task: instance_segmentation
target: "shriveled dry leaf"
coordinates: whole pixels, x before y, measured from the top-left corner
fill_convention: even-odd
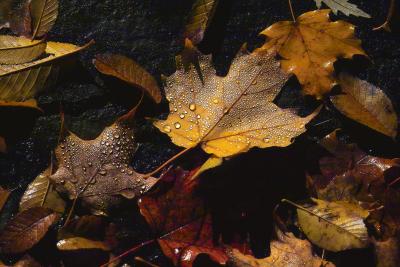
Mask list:
[[[58,249],[64,251],[82,250],[91,249],[99,249],[105,251],[110,251],[110,248],[105,242],[93,240],[81,237],[71,237],[73,238],[69,238],[58,241],[57,246]]]
[[[58,4],[59,6],[58,0],[31,0],[30,5],[30,9],[32,21],[32,39],[35,39],[37,37],[41,37],[48,33],[54,25],[58,15]]]
[[[212,19],[219,1],[217,0],[196,0],[193,5],[190,13],[188,21],[185,28],[184,37],[189,39],[196,45],[202,41],[204,34]]]
[[[49,177],[56,183],[56,190],[67,193],[70,199],[79,199],[95,214],[107,214],[110,208],[118,204],[121,200],[122,196],[130,199],[141,195],[152,187],[157,179],[150,177],[145,179],[143,175],[137,173],[128,165],[135,151],[137,146],[134,139],[133,129],[124,122],[117,122],[108,127],[94,140],[83,140],[71,132],[56,148],[56,156],[58,163],[58,168],[54,174]]]
[[[156,103],[160,103],[161,99],[162,99],[161,92],[156,81],[153,76],[144,69],[141,66],[131,59],[122,55],[114,54],[100,54],[95,57],[94,63],[97,70],[104,74],[113,76],[126,82],[145,91]]]
[[[398,237],[392,237],[384,241],[374,241],[375,250],[376,262],[376,266],[379,267],[397,267],[400,261],[400,238]]]
[[[6,142],[4,138],[5,137],[0,136],[0,153],[6,153],[7,151],[7,147]]]
[[[318,8],[322,8],[321,7],[322,2],[326,4],[334,13],[336,16],[338,12],[339,11],[346,15],[347,16],[353,15],[357,17],[371,18],[371,16],[362,10],[358,8],[356,4],[349,3],[349,0],[313,0],[315,1]]]
[[[290,73],[294,73],[302,85],[305,94],[313,95],[319,98],[328,93],[337,82],[337,80],[334,75],[334,62],[339,58],[351,58],[355,55],[366,55],[361,46],[361,41],[354,36],[354,25],[341,20],[334,22],[330,21],[329,16],[330,10],[318,10],[305,13],[298,17],[296,22],[290,21],[282,21],[274,24],[260,33],[270,39],[259,50],[276,50],[282,58],[281,63],[284,70]]]
[[[39,207],[36,207],[26,210],[16,215],[5,227],[0,235],[0,251],[3,253],[21,253],[29,249],[41,240],[47,232],[50,226],[58,219],[58,215],[49,209]]]
[[[19,204],[19,210],[21,211],[26,210],[33,207],[45,207],[57,212],[63,213],[65,209],[65,202],[58,194],[54,189],[48,177],[51,173],[50,168],[47,168],[44,172],[37,176],[33,182],[29,184],[23,195]]]
[[[0,211],[1,211],[7,201],[9,196],[12,193],[9,190],[5,189],[0,186]]]
[[[385,94],[381,89],[367,82],[347,74],[341,74],[339,78],[339,82],[341,86],[343,94],[331,96],[330,99],[337,109],[346,116],[377,131],[390,137],[395,138],[397,134],[398,122],[398,118],[390,99]]]
[[[334,252],[356,248],[363,248],[369,245],[369,241],[367,229],[363,220],[370,214],[368,212],[357,205],[342,201],[334,202],[329,202],[317,199],[313,199],[316,205],[303,207],[304,209],[297,209],[299,225],[310,241],[320,247]]]
[[[36,59],[44,53],[47,45],[43,40],[39,41],[32,41],[26,38],[22,37],[17,37],[6,35],[0,35],[0,64],[20,64],[30,62]]]
[[[47,57],[32,62],[15,65],[0,65],[0,106],[17,106],[20,101],[22,106],[32,107],[33,101],[29,100],[42,90],[53,68],[55,61],[62,58],[76,53],[88,47],[91,43],[81,47],[66,43],[48,42],[46,49]]]
[[[305,132],[305,125],[315,116],[316,112],[304,118],[299,117],[291,110],[283,110],[272,102],[286,81],[288,76],[280,70],[279,64],[274,58],[274,54],[259,52],[257,53],[238,55],[233,62],[227,77],[220,77],[216,75],[209,57],[204,56],[200,58],[200,64],[204,78],[204,84],[193,67],[189,72],[179,68],[172,76],[168,77],[165,91],[170,104],[170,113],[167,119],[155,122],[155,126],[170,136],[174,144],[188,148],[194,147],[200,144],[205,151],[218,157],[224,157],[248,151],[252,147],[265,148],[275,146],[286,146],[292,143],[293,138]]]
[[[323,266],[328,267],[334,267],[334,264],[326,261],[319,257],[314,255],[312,249],[310,242],[296,238],[292,233],[283,233],[278,230],[277,237],[278,235],[278,240],[273,240],[270,245],[271,249],[271,253],[269,257],[262,259],[258,259],[250,255],[243,254],[236,249],[228,249],[229,262],[228,265],[234,267],[265,267],[269,266],[278,267],[297,267],[301,266],[314,267],[319,267]]]

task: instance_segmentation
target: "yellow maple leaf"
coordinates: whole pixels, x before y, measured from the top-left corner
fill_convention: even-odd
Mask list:
[[[187,72],[179,68],[174,74],[167,78],[165,91],[170,104],[170,113],[167,119],[155,122],[155,126],[168,135],[176,145],[188,148],[194,147],[200,144],[205,151],[218,157],[224,157],[247,151],[253,147],[264,148],[274,146],[286,146],[292,143],[292,139],[305,131],[305,125],[315,116],[316,112],[304,118],[298,116],[291,110],[281,109],[272,102],[289,77],[283,72],[275,58],[275,54],[261,51],[250,54],[244,53],[236,57],[226,77],[217,76],[211,62],[211,58],[204,56],[200,56],[199,63],[203,76],[202,80],[193,67]]]
[[[334,68],[333,64],[339,57],[344,58],[351,58],[355,55],[366,55],[361,46],[361,41],[354,36],[354,25],[342,20],[334,22],[330,21],[329,17],[330,9],[318,10],[305,13],[298,17],[296,21],[285,21],[277,22],[260,33],[270,39],[258,50],[276,50],[278,54],[282,57],[281,63],[284,70],[290,73],[294,73],[303,87],[305,94],[313,95],[319,98],[330,91],[337,81],[334,75]]]

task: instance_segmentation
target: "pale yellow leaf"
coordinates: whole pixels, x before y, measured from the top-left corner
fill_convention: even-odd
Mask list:
[[[33,32],[32,39],[35,39],[37,37],[41,37],[48,33],[54,25],[58,15],[58,4],[59,6],[58,0],[31,0],[30,7],[31,14],[32,20],[32,24]]]
[[[39,41],[32,41],[26,38],[22,37],[17,37],[6,35],[0,35],[0,64],[19,64],[23,63],[30,62],[36,59],[45,52],[46,44],[43,40]]]

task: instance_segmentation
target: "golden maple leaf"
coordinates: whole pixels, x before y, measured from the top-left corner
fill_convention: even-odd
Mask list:
[[[291,143],[292,139],[305,131],[305,125],[314,117],[316,112],[304,118],[298,116],[290,110],[283,110],[272,102],[289,77],[281,70],[279,64],[275,59],[275,54],[263,51],[250,54],[244,53],[236,57],[226,77],[217,76],[211,64],[211,58],[202,55],[199,60],[204,79],[200,79],[194,67],[187,72],[179,68],[174,74],[167,78],[165,91],[170,104],[170,113],[167,119],[155,122],[155,126],[168,135],[175,144],[187,148],[196,147],[199,143],[207,153],[214,154],[219,157],[224,157],[247,151],[253,147],[287,146]]]
[[[330,21],[329,17],[330,9],[318,10],[305,13],[298,17],[296,21],[285,21],[277,22],[260,33],[270,39],[258,50],[276,50],[281,57],[282,68],[289,73],[294,73],[303,87],[305,94],[313,95],[319,98],[330,91],[337,81],[334,75],[334,68],[333,64],[338,57],[347,58],[351,58],[355,55],[367,55],[361,47],[361,41],[354,36],[354,25],[341,20],[334,22]]]

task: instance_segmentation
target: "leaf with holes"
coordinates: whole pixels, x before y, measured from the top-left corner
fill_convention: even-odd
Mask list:
[[[290,145],[294,138],[305,131],[305,125],[317,114],[318,110],[312,114],[304,118],[298,116],[291,110],[281,109],[272,102],[288,79],[288,75],[283,72],[273,54],[260,51],[249,54],[245,52],[234,59],[227,77],[216,76],[210,57],[202,56],[199,63],[205,80],[201,79],[193,67],[188,73],[183,69],[179,69],[167,79],[165,91],[170,104],[170,112],[167,119],[155,122],[155,126],[170,136],[174,144],[187,148],[191,148],[199,145],[208,153],[221,157],[225,157],[248,151],[252,147],[265,148],[275,146],[282,147]]]
[[[30,5],[30,10],[32,22],[32,39],[35,39],[37,37],[41,37],[48,33],[54,25],[58,15],[58,4],[59,6],[58,0],[31,0]]]
[[[330,21],[329,16],[330,10],[319,10],[305,13],[297,18],[296,22],[290,21],[282,21],[274,24],[260,33],[269,39],[259,50],[271,50],[276,51],[282,58],[281,60],[282,68],[289,73],[294,73],[301,84],[305,94],[313,95],[319,98],[328,93],[337,82],[334,72],[334,63],[339,58],[346,58],[350,59],[355,55],[366,55],[361,46],[361,41],[354,36],[354,25],[341,20],[334,22]]]
[[[34,207],[18,214],[9,222],[7,224],[0,235],[0,251],[3,253],[21,253],[31,248],[43,238],[51,225],[55,223],[58,218],[57,214],[48,209],[40,207]]]

